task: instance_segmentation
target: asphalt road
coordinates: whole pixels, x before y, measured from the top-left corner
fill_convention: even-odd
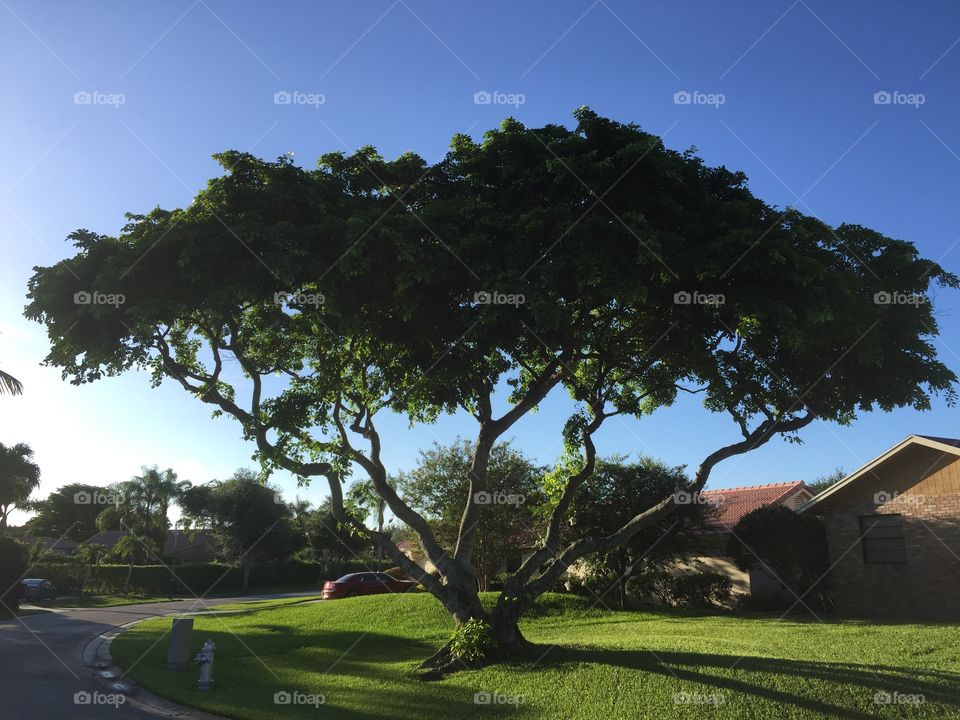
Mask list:
[[[136,620],[168,614],[204,609],[194,600],[175,601],[94,609],[60,609],[55,613],[38,614],[0,622],[0,719],[10,720],[134,720],[177,717],[185,719],[211,716],[187,710],[169,712],[157,707],[138,707],[136,689],[130,694],[131,701],[120,700],[108,681],[95,675],[97,671],[84,664],[84,648],[101,634]],[[283,595],[217,598],[205,598],[205,605],[273,597],[287,597],[304,593]]]

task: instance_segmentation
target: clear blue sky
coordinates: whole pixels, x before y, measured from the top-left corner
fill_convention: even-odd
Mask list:
[[[374,143],[389,158],[409,149],[436,161],[456,131],[478,135],[511,114],[529,125],[571,121],[571,110],[583,104],[620,121],[635,121],[679,150],[695,145],[708,162],[746,171],[755,194],[780,207],[791,203],[832,223],[857,222],[916,243],[923,254],[956,271],[960,260],[957,191],[960,174],[960,4],[946,2],[688,2],[597,1],[452,3],[404,1],[259,3],[219,0],[47,2],[0,0],[0,148],[0,243],[0,363],[27,383],[25,397],[0,400],[0,443],[30,442],[44,471],[43,492],[76,479],[104,484],[129,477],[144,463],[170,466],[197,483],[250,463],[251,452],[230,420],[210,420],[208,409],[169,384],[156,391],[137,373],[76,389],[60,380],[58,371],[37,367],[47,348],[41,330],[21,317],[31,266],[51,264],[73,250],[62,240],[75,227],[117,233],[125,212],[183,206],[218,168],[209,155],[225,149],[248,150],[268,158],[290,151],[306,167],[324,152]],[[849,429],[818,423],[805,430],[799,448],[778,441],[716,470],[711,487],[814,478],[838,466],[853,469],[909,433],[957,435],[955,412],[938,403],[932,413],[901,412],[863,416]],[[694,398],[682,398],[679,404],[639,423],[610,422],[598,439],[602,453],[653,454],[671,463],[694,465],[716,445],[738,438],[731,420],[707,414]],[[472,421],[458,417],[413,432],[399,419],[381,421],[390,469],[410,468],[420,447],[473,431]],[[545,463],[560,450],[557,432],[567,406],[559,395],[516,427],[516,443]],[[958,293],[942,290],[935,299],[944,332],[937,345],[947,365],[960,369],[960,324],[952,313]],[[475,92],[522,94],[522,105],[475,104]],[[274,104],[278,91],[323,96],[323,104]],[[677,92],[722,95],[722,104],[674,103]],[[876,92],[903,93],[888,104],[874,103]],[[299,493],[314,500],[323,496],[319,485]],[[291,478],[278,478],[291,497],[295,491]]]

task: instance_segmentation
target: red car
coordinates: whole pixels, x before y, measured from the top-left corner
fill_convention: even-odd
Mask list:
[[[323,599],[336,599],[375,594],[406,592],[419,584],[413,580],[398,580],[385,573],[365,572],[348,574],[334,581],[328,581],[324,583],[322,594]]]

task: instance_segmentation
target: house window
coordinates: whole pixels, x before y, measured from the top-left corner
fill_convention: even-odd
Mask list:
[[[903,563],[907,562],[902,516],[897,514],[859,516],[864,562],[869,563]]]

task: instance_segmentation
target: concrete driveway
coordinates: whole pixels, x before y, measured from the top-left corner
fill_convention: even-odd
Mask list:
[[[167,704],[153,702],[140,691],[118,692],[92,663],[100,635],[137,620],[170,614],[203,610],[205,606],[248,600],[309,595],[318,593],[290,593],[292,594],[213,598],[205,598],[202,604],[193,599],[95,609],[59,609],[55,612],[0,621],[0,718],[8,720],[118,720],[156,718],[211,718],[207,714]]]

